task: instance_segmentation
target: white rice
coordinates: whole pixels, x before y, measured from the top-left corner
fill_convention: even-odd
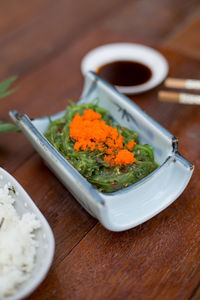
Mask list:
[[[34,231],[40,227],[40,222],[36,218],[35,214],[26,213],[20,218],[16,210],[13,205],[15,201],[7,185],[0,189],[0,299],[4,299],[6,296],[11,295],[16,292],[19,285],[25,281],[30,277],[30,273],[34,266],[35,262],[36,249],[38,245],[35,239]]]

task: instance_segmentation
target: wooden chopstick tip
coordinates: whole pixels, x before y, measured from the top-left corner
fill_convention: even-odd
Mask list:
[[[179,93],[174,92],[162,91],[162,90],[158,92],[158,99],[163,102],[172,102],[176,103],[179,102]]]
[[[174,78],[168,77],[164,82],[164,84],[166,87],[173,88],[187,89],[200,90],[200,80],[192,79],[188,79]]]
[[[194,105],[200,105],[200,95],[196,95],[187,93],[181,93],[166,91],[160,91],[158,94],[158,98],[160,101],[167,102],[177,103]]]

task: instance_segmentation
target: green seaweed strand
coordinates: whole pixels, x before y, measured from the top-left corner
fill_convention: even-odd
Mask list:
[[[85,104],[77,105],[73,103],[67,108],[65,116],[54,121],[50,121],[49,129],[45,132],[45,136],[64,157],[92,184],[100,191],[106,193],[114,192],[127,187],[137,182],[148,175],[156,169],[158,165],[154,160],[153,147],[149,145],[140,145],[138,139],[138,134],[134,131],[114,123],[106,110],[96,104]],[[133,152],[136,160],[132,165],[110,167],[103,159],[105,153],[97,151],[82,151],[76,152],[74,149],[74,145],[75,141],[69,136],[70,124],[74,116],[78,113],[82,115],[85,109],[91,109],[101,114],[104,121],[109,125],[117,128],[118,132],[123,136],[125,144],[132,140],[133,140],[137,143],[133,149]]]

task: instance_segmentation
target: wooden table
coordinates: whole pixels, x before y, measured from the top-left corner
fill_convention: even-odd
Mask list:
[[[119,233],[110,232],[104,228],[81,207],[44,164],[22,133],[2,134],[0,140],[0,164],[22,184],[49,222],[55,235],[56,247],[54,262],[45,280],[28,299],[132,299],[141,300],[186,299],[195,300],[200,299],[200,148],[200,107],[158,102],[156,93],[165,86],[160,86],[142,95],[132,97],[137,104],[178,138],[180,153],[195,165],[195,172],[186,190],[171,206],[149,221],[131,230]],[[0,119],[9,120],[8,111],[14,108],[33,117],[55,113],[65,108],[67,99],[77,100],[82,90],[83,79],[80,70],[81,58],[92,48],[109,42],[138,42],[157,48],[168,60],[170,67],[169,75],[182,78],[200,78],[200,0],[103,0],[99,1],[49,0],[0,0],[0,81],[13,74],[19,75],[16,85],[17,91],[8,98],[1,101]]]

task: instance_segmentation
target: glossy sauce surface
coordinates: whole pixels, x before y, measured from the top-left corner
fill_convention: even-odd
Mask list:
[[[146,83],[151,77],[152,75],[150,68],[143,64],[137,62],[131,61],[115,61],[110,63],[109,63],[102,66],[98,68],[97,73],[99,76],[106,80],[110,83],[116,86],[134,86]]]

